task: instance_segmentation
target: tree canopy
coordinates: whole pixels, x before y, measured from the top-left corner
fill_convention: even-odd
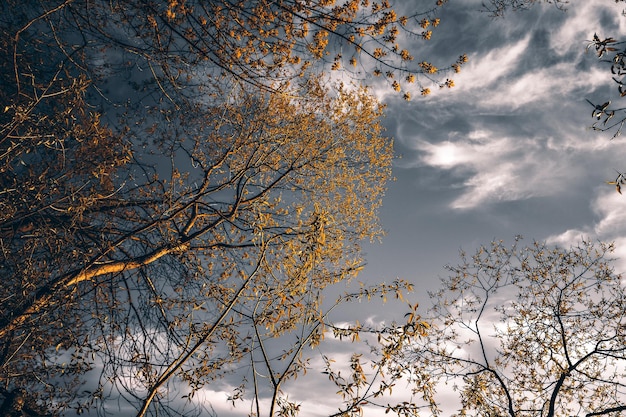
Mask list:
[[[424,3],[422,9],[402,15],[402,3],[322,0],[124,0],[6,1],[0,7],[0,198],[0,414],[37,416],[94,411],[100,415],[116,414],[115,407],[129,407],[134,415],[198,415],[211,412],[195,396],[226,378],[238,381],[228,401],[247,400],[249,415],[295,416],[301,406],[289,398],[288,385],[312,368],[311,355],[319,355],[329,385],[337,389],[336,416],[356,416],[373,407],[402,416],[416,415],[422,408],[414,398],[396,403],[385,400],[399,380],[411,381],[433,415],[438,413],[437,384],[448,381],[459,390],[461,415],[602,415],[624,411],[624,293],[619,277],[609,266],[610,245],[584,243],[570,250],[538,244],[525,248],[496,242],[451,269],[429,318],[423,320],[412,303],[404,319],[382,326],[341,323],[333,313],[341,304],[378,298],[402,299],[413,285],[403,280],[362,287],[328,300],[326,289],[356,278],[364,265],[361,243],[384,235],[377,216],[387,183],[391,178],[392,142],[380,124],[385,110],[364,84],[378,76],[408,100],[413,92],[428,96],[431,86],[454,87],[450,74],[460,71],[468,56],[441,65],[421,53],[420,46],[436,34],[445,0]],[[594,35],[588,46],[607,62],[622,97],[625,53],[619,40]],[[596,129],[621,132],[625,110],[609,102],[592,103]],[[324,348],[324,338],[352,342],[355,350],[347,363],[336,364]],[[494,15],[531,6],[539,1],[491,1],[487,8]],[[612,184],[620,191],[626,180],[622,172]],[[334,81],[338,72],[347,75],[345,83]],[[564,1],[546,1],[562,8]],[[428,332],[430,321],[440,326]]]
[[[132,406],[138,414],[199,414],[193,394],[241,366],[242,385],[233,398],[245,395],[258,406],[254,413],[290,413],[297,409],[282,390],[284,385],[308,368],[304,347],[318,347],[325,334],[358,335],[364,327],[336,327],[330,314],[333,304],[323,298],[325,287],[354,278],[364,266],[359,242],[383,235],[376,215],[391,171],[392,141],[384,136],[380,123],[384,107],[358,82],[378,72],[395,81],[401,72],[412,81],[435,79],[439,71],[425,59],[411,68],[412,54],[398,46],[401,35],[427,40],[438,21],[435,12],[442,2],[406,18],[395,13],[389,3],[349,2],[340,6],[331,1],[227,2],[131,0],[122,2],[74,0],[47,2],[2,2],[0,94],[0,268],[4,282],[0,292],[0,379],[3,410],[50,416],[72,408],[79,412],[95,408],[104,415],[111,412],[110,399]],[[380,374],[374,379],[358,376],[359,389],[337,377],[332,383],[347,391],[337,404],[340,412],[358,414],[361,401],[391,383]],[[391,293],[399,296],[411,286],[401,280],[339,296],[337,303]],[[419,316],[412,314],[405,332],[393,327],[367,329],[399,349],[406,335],[419,334]],[[322,72],[326,61],[336,71],[344,60],[357,64],[352,85],[331,82]],[[279,356],[265,348],[273,340],[284,340],[284,351]],[[97,384],[81,389],[88,373],[99,373]],[[383,370],[387,359],[378,357],[371,362]],[[265,396],[271,399],[267,411],[259,405]],[[183,394],[192,405],[181,411]]]
[[[417,342],[405,358],[405,363],[414,364],[420,374],[429,375],[432,389],[454,388],[459,397],[457,416],[585,416],[612,415],[625,410],[626,378],[625,310],[626,296],[621,276],[613,271],[611,260],[612,245],[584,242],[568,249],[538,243],[522,248],[517,240],[511,247],[497,240],[488,246],[482,246],[472,255],[461,254],[462,260],[459,265],[449,267],[450,276],[443,280],[441,289],[432,295],[434,304],[428,318],[435,328],[422,343]]]
[[[306,326],[315,329],[295,350],[296,358],[305,344],[317,345],[326,323],[321,294],[326,286],[351,278],[363,267],[358,241],[381,236],[376,214],[390,171],[391,141],[381,136],[379,104],[365,91],[338,89],[333,96],[311,80],[306,103],[293,104],[287,95],[273,93],[260,96],[241,90],[219,107],[198,106],[196,111],[180,112],[147,148],[159,149],[142,155],[133,144],[100,125],[97,116],[82,113],[80,84],[59,92],[43,93],[31,111],[8,122],[5,139],[4,208],[2,215],[2,268],[7,278],[2,289],[2,378],[11,393],[17,387],[39,392],[40,380],[60,382],[71,375],[67,385],[48,383],[44,391],[59,405],[75,400],[75,379],[94,365],[94,354],[103,368],[101,382],[135,397],[147,409],[174,372],[195,391],[227,371],[229,364],[260,351],[266,338],[276,338]],[[77,108],[40,116],[39,107],[55,109],[55,100],[66,100],[66,94],[76,98]],[[104,386],[99,386],[81,405],[101,397]],[[71,353],[71,360],[62,363],[60,358]],[[61,124],[50,115],[72,122]]]
[[[410,92],[413,82],[422,93],[432,84],[447,85],[439,69],[459,71],[466,57],[440,67],[419,53],[419,43],[429,41],[440,21],[438,11],[447,1],[429,2],[409,15],[401,15],[388,0],[377,2],[354,0],[339,4],[333,0],[221,1],[174,0],[170,1],[136,0],[118,2],[75,0],[48,2],[21,2],[11,0],[5,3],[5,57],[8,61],[7,81],[18,93],[35,79],[38,83],[45,70],[49,77],[61,66],[71,66],[85,73],[107,99],[112,100],[116,96],[108,91],[111,84],[120,84],[117,75],[143,84],[143,91],[159,100],[176,100],[183,93],[194,96],[215,94],[215,88],[224,84],[225,77],[264,90],[284,89],[294,80],[321,69],[348,73],[354,79],[363,80],[373,75],[386,77],[394,90]],[[48,55],[46,61],[32,62],[42,52]],[[155,84],[153,91],[145,91],[148,79]]]

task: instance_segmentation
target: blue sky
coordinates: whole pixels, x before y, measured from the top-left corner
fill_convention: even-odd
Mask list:
[[[460,248],[470,253],[479,245],[495,239],[513,240],[515,235],[523,235],[527,243],[537,240],[568,246],[582,238],[616,241],[616,255],[626,258],[626,199],[604,182],[614,178],[617,170],[624,170],[624,139],[609,140],[612,135],[591,130],[591,107],[586,99],[598,104],[609,99],[618,104],[620,99],[606,63],[600,63],[593,51],[584,52],[595,31],[601,37],[626,38],[626,18],[621,15],[622,8],[611,0],[571,1],[565,13],[548,4],[540,4],[527,11],[507,14],[504,18],[495,19],[480,11],[481,1],[452,1],[440,12],[441,24],[424,50],[424,55],[449,63],[464,52],[471,59],[454,78],[456,87],[439,91],[435,87],[431,96],[406,102],[381,87],[379,93],[388,106],[385,123],[388,135],[394,138],[398,158],[394,168],[395,182],[390,184],[381,213],[382,223],[387,232],[382,244],[366,245],[368,266],[360,278],[366,282],[389,281],[399,277],[412,281],[418,289],[412,298],[426,309],[428,305],[427,291],[437,289],[446,264],[457,264]],[[303,415],[324,415],[330,408],[327,398],[335,393],[326,387],[324,378],[310,377],[305,384],[299,382],[285,388],[292,398],[303,402]],[[401,307],[362,304],[345,312],[347,320],[389,321],[405,312]],[[617,260],[617,271],[626,271],[626,262]],[[400,386],[397,398],[409,395]],[[337,355],[342,356],[342,347],[337,345]]]

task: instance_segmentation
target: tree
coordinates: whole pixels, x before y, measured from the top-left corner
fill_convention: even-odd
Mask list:
[[[460,400],[458,415],[493,416],[586,416],[611,415],[626,410],[626,330],[626,295],[621,276],[613,271],[609,258],[613,245],[582,242],[578,246],[567,249],[536,243],[528,247],[520,247],[518,239],[510,248],[501,241],[480,247],[471,258],[462,253],[460,266],[449,267],[450,277],[443,280],[442,288],[432,295],[434,302],[430,317],[436,329],[404,359],[425,365],[440,384],[451,385],[458,393]]]
[[[399,46],[418,37],[426,42],[439,22],[436,12],[445,0],[410,17],[399,16],[389,3],[349,2],[340,6],[331,1],[111,1],[61,0],[50,2],[8,0],[0,5],[0,98],[0,268],[4,282],[0,292],[0,373],[2,408],[51,415],[73,407],[81,411],[95,405],[106,414],[109,398],[119,396],[142,413],[178,412],[177,394],[189,396],[246,360],[253,372],[247,374],[253,398],[269,395],[255,378],[263,365],[272,387],[270,413],[281,403],[281,410],[295,410],[280,392],[286,381],[307,370],[303,347],[319,345],[325,330],[357,336],[363,327],[337,328],[322,297],[326,287],[355,277],[362,267],[359,241],[382,236],[376,215],[390,172],[392,149],[379,124],[383,108],[362,86],[331,85],[319,71],[326,63],[334,70],[349,68],[357,84],[371,75],[385,75],[393,89],[400,90],[400,73],[426,91],[429,82],[452,86],[438,80],[443,73],[423,57],[412,67],[412,52]],[[377,371],[374,382],[358,372],[359,390],[337,376],[333,383],[346,390],[343,412],[357,413],[363,400],[392,382]],[[401,325],[368,330],[378,336],[384,353],[422,327],[414,313]],[[339,303],[374,294],[399,293],[409,285],[398,282],[339,297]],[[97,369],[101,374],[98,386],[80,389],[85,373]],[[273,358],[266,347],[276,339],[285,340],[285,355]],[[380,371],[389,363],[385,356],[373,360]],[[458,71],[467,57],[462,57],[449,68]],[[185,393],[174,390],[183,381]]]
[[[380,236],[375,214],[390,171],[391,142],[380,136],[380,106],[364,90],[352,92],[339,88],[333,98],[320,86],[311,82],[308,102],[294,106],[284,94],[249,95],[242,90],[233,95],[230,106],[179,114],[179,133],[165,154],[173,165],[162,171],[139,162],[133,152],[117,145],[93,119],[83,133],[104,135],[101,145],[96,135],[84,139],[72,131],[57,135],[51,144],[25,141],[31,137],[49,140],[31,128],[38,116],[33,110],[26,116],[14,116],[6,128],[6,176],[14,180],[5,187],[7,206],[2,218],[3,269],[10,278],[2,289],[3,315],[0,331],[3,344],[3,380],[11,386],[28,388],[38,380],[49,380],[59,374],[77,376],[91,365],[86,355],[97,352],[104,365],[102,378],[131,393],[147,389],[146,407],[174,370],[196,390],[219,375],[228,363],[237,362],[267,338],[276,338],[310,322],[318,323],[306,343],[320,338],[322,289],[355,275],[361,268],[358,240]],[[68,369],[55,358],[60,352],[73,354]],[[29,378],[14,378],[28,371]],[[30,150],[23,145],[30,142],[36,147]],[[60,130],[63,125],[50,120]]]
[[[28,389],[28,404],[43,404],[52,412],[74,405],[79,411],[96,403],[106,412],[107,388],[119,391],[143,413],[150,410],[168,410],[170,397],[162,390],[167,383],[185,381],[189,387],[188,396],[228,371],[226,366],[250,358],[253,369],[260,354],[274,387],[272,406],[292,407],[279,396],[282,383],[306,369],[302,347],[318,345],[325,326],[332,325],[321,306],[324,287],[348,279],[361,269],[358,241],[381,235],[375,216],[390,171],[391,141],[381,136],[380,119],[382,108],[365,90],[339,88],[332,93],[314,78],[300,86],[305,98],[294,102],[291,96],[271,92],[260,94],[236,87],[219,107],[199,104],[173,116],[166,127],[151,127],[152,141],[133,141],[102,126],[100,114],[91,112],[85,100],[87,83],[60,69],[48,84],[33,83],[3,114],[3,156],[2,271],[7,278],[2,289],[2,391],[7,408]],[[303,336],[280,358],[270,358],[264,347],[272,338],[291,337],[298,328]],[[82,375],[95,365],[102,366],[101,384],[91,392],[77,391]],[[274,363],[286,363],[279,374]],[[393,291],[401,291],[405,284],[398,283]]]
[[[440,21],[436,13],[448,0],[438,0],[409,16],[398,15],[389,1],[376,2],[351,0],[339,6],[334,0],[224,1],[173,0],[169,1],[142,0],[114,1],[59,0],[52,3],[10,1],[4,4],[5,25],[10,27],[5,39],[7,58],[14,64],[10,74],[19,93],[21,83],[29,83],[23,73],[31,70],[25,61],[25,43],[41,51],[53,52],[52,57],[77,65],[99,89],[106,99],[115,101],[115,95],[109,92],[113,74],[121,74],[127,80],[144,83],[152,77],[154,90],[143,92],[164,100],[179,101],[181,96],[213,95],[215,87],[223,84],[225,76],[264,90],[284,89],[292,81],[322,68],[344,71],[360,81],[374,75],[383,75],[394,90],[410,93],[413,82],[422,93],[433,83],[442,86],[451,85],[440,78],[450,70],[459,71],[465,58],[444,66],[443,71],[423,56],[414,62],[416,40],[427,41]],[[55,59],[38,63],[36,71],[50,64],[52,69],[59,63]],[[190,83],[199,89],[185,89]]]

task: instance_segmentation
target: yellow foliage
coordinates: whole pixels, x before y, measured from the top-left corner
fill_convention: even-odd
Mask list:
[[[425,72],[429,74],[432,74],[437,72],[439,70],[435,66],[428,62],[424,61],[419,64],[419,65],[423,70]]]

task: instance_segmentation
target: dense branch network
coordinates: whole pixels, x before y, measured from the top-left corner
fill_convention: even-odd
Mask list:
[[[515,417],[539,415],[543,416],[604,415],[623,410],[626,396],[626,335],[624,331],[626,294],[621,283],[621,277],[612,270],[608,257],[613,248],[609,245],[584,242],[579,246],[565,249],[537,243],[520,249],[517,242],[509,248],[502,242],[494,242],[489,246],[483,246],[471,257],[462,255],[463,262],[457,267],[450,267],[451,276],[444,280],[441,290],[433,294],[435,304],[429,319],[439,330],[429,334],[424,343],[417,343],[405,361],[426,366],[428,370],[416,369],[430,374],[440,383],[453,384],[459,393],[458,415]]]
[[[386,64],[388,70],[408,70],[398,62],[410,62],[408,52],[394,51],[395,32],[409,23],[393,14],[390,5],[355,2],[340,7],[326,1],[242,2],[71,1],[10,3],[0,19],[2,49],[0,141],[0,265],[4,279],[0,295],[0,373],[2,405],[17,413],[18,402],[54,416],[69,409],[107,414],[112,400],[135,408],[137,415],[200,414],[203,406],[194,396],[236,370],[242,383],[233,396],[250,398],[260,412],[266,393],[263,383],[271,382],[270,411],[287,414],[297,407],[283,391],[285,384],[308,369],[307,347],[321,348],[324,335],[336,327],[323,303],[324,288],[353,278],[362,268],[359,241],[381,236],[377,213],[391,168],[392,148],[379,123],[383,108],[366,88],[329,83],[314,62],[340,62],[327,52],[342,44],[353,48],[364,69]],[[362,402],[384,392],[402,372],[386,373],[391,352],[422,327],[414,312],[398,327],[371,328],[368,333],[379,336],[384,359],[372,355],[370,363],[382,370],[372,379],[360,373],[360,391],[352,395],[348,384],[336,404],[347,414],[359,414]],[[399,281],[338,299],[338,303],[409,289],[409,285]],[[421,16],[419,31],[435,24],[434,9]],[[290,347],[280,356],[268,348],[282,339]],[[366,330],[358,325],[341,331],[356,335]],[[434,66],[425,73],[435,76]]]

